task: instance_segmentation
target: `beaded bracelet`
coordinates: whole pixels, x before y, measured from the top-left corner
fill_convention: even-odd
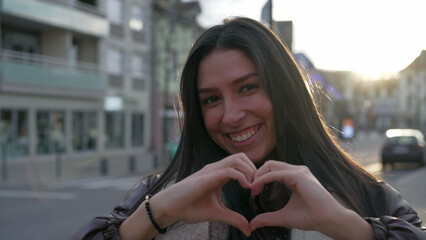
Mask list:
[[[162,229],[157,223],[154,218],[151,211],[150,206],[149,199],[153,196],[151,195],[146,195],[145,198],[145,208],[149,218],[152,224],[157,231],[161,234],[162,234],[166,233],[167,229],[167,228]]]

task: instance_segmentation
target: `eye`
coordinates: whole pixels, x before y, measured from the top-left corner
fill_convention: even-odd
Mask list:
[[[259,88],[259,85],[257,84],[246,84],[248,85],[244,85],[241,89],[240,92],[245,92],[249,91],[253,89]]]
[[[219,100],[219,97],[217,96],[209,96],[211,97],[207,97],[203,99],[202,99],[201,103],[203,104],[201,105],[208,105],[213,103]]]

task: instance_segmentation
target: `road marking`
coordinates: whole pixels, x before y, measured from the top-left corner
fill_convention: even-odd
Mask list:
[[[9,190],[0,190],[0,198],[26,198],[45,199],[49,199],[68,200],[77,198],[75,193],[67,192],[49,192],[29,191]]]

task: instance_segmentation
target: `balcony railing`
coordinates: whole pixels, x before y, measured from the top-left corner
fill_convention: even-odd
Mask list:
[[[3,80],[3,84],[30,84],[33,86],[38,86],[59,87],[63,89],[80,89],[96,91],[105,91],[107,79],[105,72],[99,64],[82,62],[60,58],[28,53],[12,51],[3,49],[0,53],[0,73]]]
[[[82,71],[86,72],[99,73],[103,72],[103,70],[99,64],[87,62],[77,61],[73,59],[67,59],[56,57],[49,56],[45,55],[33,54],[25,52],[14,51],[10,50],[2,49],[0,52],[0,61],[5,62],[23,63],[25,64],[43,67],[56,67],[66,69],[73,69]]]
[[[100,8],[72,0],[68,1],[60,0],[0,0],[2,10],[2,14],[6,14],[13,17],[17,17],[25,21],[37,22],[37,23],[45,25],[49,28],[58,28],[93,36],[99,38],[104,38],[108,36],[109,32],[109,24],[107,19]],[[77,9],[85,9],[85,11],[79,10]]]
[[[93,14],[100,16],[106,16],[105,10],[103,7],[99,6],[95,6],[81,2],[77,0],[71,0],[73,1],[67,0],[43,0],[41,1],[51,2],[63,5],[64,6],[70,7],[87,12]]]

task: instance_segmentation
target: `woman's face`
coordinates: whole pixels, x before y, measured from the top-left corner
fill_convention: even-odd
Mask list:
[[[273,108],[270,99],[261,85],[256,68],[252,60],[239,50],[215,50],[200,62],[198,74],[198,88],[199,98],[206,128],[210,136],[218,145],[231,154],[243,152],[255,163],[263,161],[272,151],[276,144],[276,135]]]

